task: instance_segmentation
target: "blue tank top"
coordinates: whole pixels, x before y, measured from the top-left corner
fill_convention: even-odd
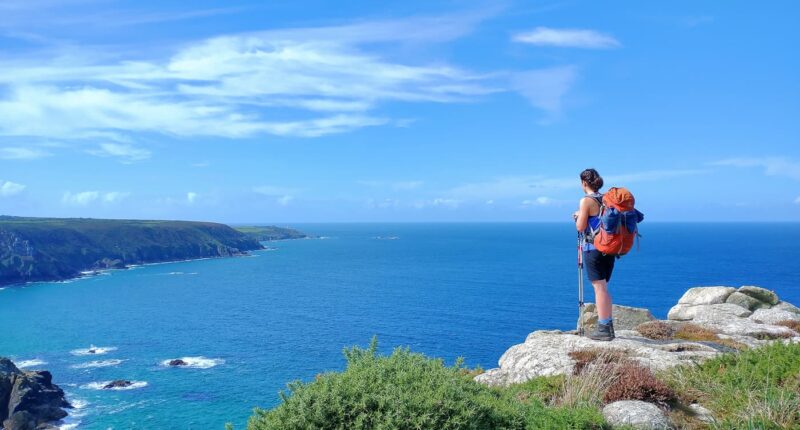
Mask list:
[[[583,233],[588,237],[590,236],[592,231],[596,231],[600,226],[600,222],[599,211],[597,215],[593,216],[589,216],[587,222],[587,227]],[[596,249],[592,243],[584,243],[583,248],[584,252],[586,252]],[[598,193],[595,193],[585,196],[593,198],[596,201],[602,198],[602,194]]]

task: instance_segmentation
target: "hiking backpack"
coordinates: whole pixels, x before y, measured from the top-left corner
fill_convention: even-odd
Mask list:
[[[603,254],[608,255],[622,256],[628,253],[632,247],[635,240],[640,236],[638,232],[638,223],[644,219],[644,215],[634,207],[635,201],[634,196],[625,188],[612,187],[599,199],[600,207],[599,217],[600,221],[599,227],[591,233],[594,247]]]

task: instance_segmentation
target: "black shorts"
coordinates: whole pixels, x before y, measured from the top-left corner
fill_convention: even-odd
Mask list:
[[[599,250],[591,250],[584,253],[584,266],[586,270],[588,278],[591,281],[603,280],[610,281],[613,270],[616,257],[612,255],[603,255]]]

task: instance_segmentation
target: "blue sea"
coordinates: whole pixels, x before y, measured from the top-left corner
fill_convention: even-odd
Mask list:
[[[0,355],[49,371],[77,406],[68,422],[80,429],[222,429],[226,421],[243,430],[254,406],[268,408],[278,404],[278,392],[291,380],[311,381],[317,373],[343,369],[342,347],[368,344],[374,334],[384,354],[400,344],[451,363],[462,355],[469,366],[495,367],[501,353],[536,329],[573,329],[577,313],[576,236],[571,224],[521,223],[487,224],[439,223],[435,224],[319,224],[295,226],[321,239],[269,242],[270,250],[254,252],[252,256],[148,265],[62,283],[40,283],[0,290]],[[687,288],[702,285],[757,285],[775,290],[784,300],[800,304],[800,287],[797,280],[800,224],[696,224],[644,223],[640,249],[619,260],[610,286],[615,303],[650,308],[661,319]],[[104,382],[123,378],[136,383],[132,389],[112,391],[98,389]],[[183,357],[192,365],[185,368],[167,368],[163,361]],[[101,354],[85,354],[93,344]],[[593,300],[590,286],[586,300]]]

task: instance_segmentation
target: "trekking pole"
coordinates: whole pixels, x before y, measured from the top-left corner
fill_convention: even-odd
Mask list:
[[[582,251],[583,233],[579,231],[578,236],[577,252],[578,252],[577,262],[578,268],[578,298],[579,320],[578,336],[584,336],[584,322],[583,318],[584,302],[583,271],[583,253]]]

